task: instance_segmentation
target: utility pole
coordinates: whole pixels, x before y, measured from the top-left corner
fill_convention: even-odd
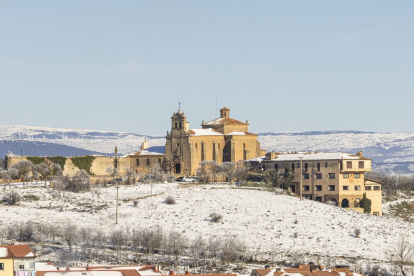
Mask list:
[[[300,201],[302,201],[302,197],[303,197],[302,195],[303,189],[302,185],[303,187],[302,181],[303,175],[302,162],[303,156],[301,156],[300,158],[299,156],[300,162],[300,184],[299,188],[300,192],[299,191]]]
[[[118,155],[117,157],[118,149],[116,145],[115,149],[115,153],[114,168],[114,180],[118,173]],[[118,217],[119,213],[118,211],[119,193],[119,184],[117,180],[116,182],[116,187],[117,191],[116,200],[116,224],[118,224]]]

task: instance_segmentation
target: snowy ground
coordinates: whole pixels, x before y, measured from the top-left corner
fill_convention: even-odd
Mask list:
[[[22,201],[19,206],[0,205],[0,220],[4,222],[13,222],[30,221],[39,223],[44,222],[54,222],[61,225],[68,221],[75,222],[79,227],[86,226],[101,227],[109,231],[117,227],[146,227],[160,225],[166,230],[182,231],[189,238],[217,236],[236,235],[245,241],[250,251],[260,258],[267,259],[269,254],[281,252],[287,254],[298,252],[311,255],[349,257],[354,257],[368,262],[375,261],[383,262],[390,258],[385,252],[391,252],[400,236],[404,234],[412,239],[414,235],[413,224],[390,218],[365,215],[320,203],[306,200],[300,202],[296,197],[280,195],[256,189],[236,188],[224,185],[172,184],[153,184],[152,189],[153,197],[148,197],[151,192],[151,185],[143,184],[135,186],[124,186],[119,189],[120,201],[119,213],[120,213],[119,225],[115,226],[115,213],[116,191],[115,187],[96,189],[91,192],[80,194],[66,192],[64,196],[59,197],[56,191],[38,187],[23,189],[17,188],[21,195],[36,195],[41,199],[37,201]],[[213,211],[223,215],[223,221],[219,223],[210,223],[209,216]],[[168,205],[164,203],[165,198],[170,195],[176,199],[176,205]],[[353,234],[356,227],[361,229],[361,235],[358,239]],[[133,200],[138,200],[138,206],[134,207]],[[0,196],[7,192],[1,189]]]

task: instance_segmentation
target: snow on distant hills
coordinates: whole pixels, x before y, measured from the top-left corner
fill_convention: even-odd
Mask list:
[[[62,155],[69,156],[91,154],[113,155],[115,147],[117,146],[120,154],[128,154],[139,150],[142,143],[146,137],[151,141],[150,144],[154,151],[161,150],[159,146],[165,146],[165,139],[161,136],[147,136],[138,134],[118,132],[89,130],[85,129],[73,129],[25,126],[0,126],[0,142],[12,142],[16,143],[21,142],[21,148],[19,146],[8,148],[0,145],[0,157],[10,152],[20,155],[20,149],[23,149],[23,155],[30,155],[32,151],[34,155],[45,156]],[[69,153],[63,146],[74,147],[73,153]],[[33,152],[32,147],[39,148]]]
[[[322,132],[282,133],[260,133],[258,138],[262,147],[269,151],[283,152],[290,151],[331,151],[355,153],[362,150],[364,155],[373,159],[375,169],[383,171],[410,174],[414,173],[414,133],[382,133],[351,131],[324,131]],[[128,154],[139,150],[142,142],[147,137],[152,151],[164,152],[165,136],[149,136],[140,134],[106,131],[25,126],[0,126],[0,157],[9,153],[20,154],[22,149],[24,155],[48,156],[57,155],[72,156],[76,155],[93,154],[112,155],[117,145],[120,154]]]

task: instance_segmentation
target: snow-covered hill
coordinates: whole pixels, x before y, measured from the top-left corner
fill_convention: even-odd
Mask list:
[[[263,148],[269,151],[340,151],[352,153],[362,150],[365,156],[372,158],[375,169],[385,171],[399,173],[414,173],[414,133],[383,133],[348,131],[325,131],[323,132],[281,133],[261,133],[258,138]],[[141,134],[105,131],[24,126],[0,126],[0,143],[13,142],[14,144],[0,146],[0,157],[10,152],[17,154],[24,154],[42,155],[81,155],[82,153],[75,152],[71,154],[69,148],[61,149],[57,145],[67,146],[99,154],[112,155],[116,145],[122,155],[134,152],[140,149],[141,144],[145,137],[149,140],[149,144],[153,151],[164,152],[165,136],[151,136]],[[30,143],[22,143],[19,147],[21,141],[30,141]]]
[[[118,229],[150,228],[158,225],[167,231],[173,230],[181,232],[190,239],[201,237],[207,241],[211,237],[223,237],[233,235],[246,242],[248,252],[255,255],[257,259],[277,258],[282,259],[289,255],[299,253],[309,257],[308,261],[316,261],[318,257],[347,258],[355,258],[364,263],[386,263],[391,257],[389,253],[393,251],[400,235],[407,235],[410,240],[414,237],[413,224],[395,218],[371,216],[309,200],[299,201],[297,197],[281,195],[257,189],[237,188],[224,185],[198,185],[162,184],[148,185],[147,184],[124,186],[119,189],[119,210],[120,220]],[[22,196],[35,196],[40,199],[35,201],[28,200],[22,201],[20,205],[11,207],[0,206],[0,220],[15,225],[21,222],[52,223],[56,225],[65,225],[67,221],[80,227],[105,230],[107,234],[117,228],[115,224],[116,188],[110,187],[80,194],[67,192],[62,196],[58,196],[57,191],[41,188],[17,189]],[[223,216],[222,222],[217,223],[210,222],[210,214],[215,212]],[[175,197],[176,204],[170,205],[164,204],[167,196]],[[360,238],[354,235],[355,228],[361,230]],[[9,191],[0,189],[0,197]],[[134,208],[133,200],[138,200],[138,204]]]

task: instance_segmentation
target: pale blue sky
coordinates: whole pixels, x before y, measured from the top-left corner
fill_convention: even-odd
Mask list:
[[[42,126],[72,127],[132,132],[144,134],[164,134],[170,127],[170,118],[180,102],[192,128],[198,128],[202,119],[207,121],[216,117],[216,94],[218,98],[218,107],[226,106],[231,109],[231,117],[241,120],[249,119],[251,132],[293,131],[350,129],[389,132],[414,132],[413,116],[414,86],[414,1],[150,1],[108,1],[44,0],[34,1],[0,0],[0,91],[1,95],[0,124],[16,124]]]

